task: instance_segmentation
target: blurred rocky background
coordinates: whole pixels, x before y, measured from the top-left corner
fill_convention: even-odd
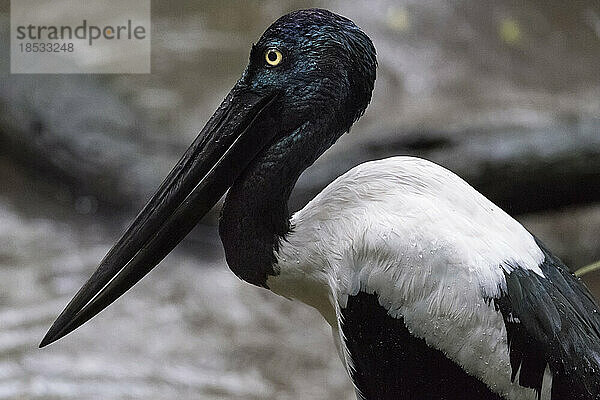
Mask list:
[[[8,75],[8,60],[0,60],[0,347],[0,399],[353,399],[353,392],[335,352],[327,325],[315,311],[239,281],[226,268],[216,230],[218,207],[161,266],[120,301],[78,331],[46,349],[38,351],[37,344],[54,319],[188,145],[244,69],[251,44],[275,18],[293,9],[319,6],[349,16],[371,36],[378,51],[379,69],[373,101],[363,119],[301,177],[291,203],[297,210],[332,179],[362,161],[402,154],[418,155],[435,161],[456,172],[522,222],[574,269],[600,259],[600,5],[597,0],[571,1],[371,1],[367,2],[270,0],[235,2],[178,0],[152,3],[152,74],[139,75]],[[8,54],[9,1],[0,0],[0,54]],[[600,298],[600,272],[583,277]]]

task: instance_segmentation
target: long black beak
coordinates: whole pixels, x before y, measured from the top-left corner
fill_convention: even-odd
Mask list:
[[[256,94],[239,81],[213,115],[198,136],[163,182],[157,191],[115,245],[109,251],[93,274],[77,293],[56,320],[40,343],[41,348],[63,337],[77,328],[103,310],[150,272],[191,230],[222,196],[248,164],[271,140],[274,134],[273,129],[264,129],[264,124],[276,94]]]

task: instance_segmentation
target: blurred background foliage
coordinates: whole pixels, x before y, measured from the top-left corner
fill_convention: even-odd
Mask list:
[[[355,127],[302,176],[291,201],[296,210],[335,177],[362,161],[400,154],[416,155],[431,159],[455,171],[524,224],[575,270],[600,258],[600,7],[598,1],[409,1],[197,1],[152,2],[152,73],[143,75],[9,75],[7,58],[0,59],[0,156],[0,399],[242,399],[353,398],[352,389],[338,360],[326,325],[314,311],[238,281],[226,268],[215,227],[219,206],[143,283],[98,318],[55,345],[40,352],[36,347],[48,326],[192,140],[245,67],[250,46],[273,20],[291,10],[315,6],[328,8],[352,19],[372,37],[378,52],[378,77],[372,105]],[[0,0],[1,54],[8,54],[9,1]],[[597,297],[600,293],[600,273],[590,272],[584,278]]]

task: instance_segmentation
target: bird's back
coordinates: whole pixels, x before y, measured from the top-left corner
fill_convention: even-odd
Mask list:
[[[528,287],[532,281],[547,285],[533,289],[551,292],[556,289],[553,275],[559,274],[582,293],[590,294],[553,258],[552,272],[546,271],[549,254],[525,228],[453,173],[429,161],[410,157],[395,157],[362,164],[335,180],[292,218],[292,231],[281,245],[278,255],[279,275],[270,280],[269,286],[278,293],[299,299],[319,309],[332,325],[344,334],[340,339],[348,365],[355,365],[354,380],[363,392],[368,391],[359,380],[364,375],[373,381],[373,365],[387,365],[388,371],[396,363],[380,358],[386,354],[392,357],[415,357],[386,349],[373,364],[363,362],[370,353],[358,354],[367,344],[353,339],[386,331],[368,332],[369,323],[381,308],[392,324],[407,330],[389,335],[408,335],[457,365],[469,377],[474,377],[508,399],[535,399],[538,392],[549,399],[553,385],[550,370],[545,367],[553,353],[551,340],[524,335],[529,328],[514,315],[521,304],[533,301],[514,292],[514,280]],[[507,328],[514,338],[540,342],[542,362],[534,363],[510,350]],[[581,317],[592,325],[590,343],[597,339],[600,320],[596,314]],[[567,314],[573,311],[567,307],[563,313],[567,323],[576,323]],[[407,358],[401,368],[417,371]],[[587,357],[591,367],[599,367],[600,360]],[[600,348],[597,343],[593,348],[579,351],[598,352]],[[587,313],[587,308],[576,307],[576,312]],[[556,308],[553,303],[539,312]],[[403,346],[397,339],[392,346]],[[525,319],[532,316],[521,310]],[[364,302],[377,300],[367,307]],[[375,396],[386,398],[383,394],[375,392]],[[560,324],[560,317],[552,322]]]

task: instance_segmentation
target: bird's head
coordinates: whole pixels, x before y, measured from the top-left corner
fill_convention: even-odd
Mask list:
[[[272,93],[278,93],[278,106],[275,110],[287,128],[300,125],[308,120],[333,120],[339,124],[336,128],[346,131],[362,114],[370,101],[376,75],[376,59],[374,46],[368,36],[350,20],[325,10],[312,9],[292,12],[278,19],[265,31],[258,42],[251,48],[249,64],[238,84],[247,86],[249,90],[268,95]]]
[[[303,126],[316,121],[321,128],[310,137],[318,154],[330,145],[360,117],[370,101],[376,74],[375,50],[371,41],[352,21],[325,10],[312,9],[293,12],[282,17],[271,25],[252,48],[246,70],[195,140],[127,230],[103,259],[98,268],[70,302],[47,333],[40,346],[51,343],[72,331],[101,311],[134,285],[163,259],[213,206],[253,160],[271,146],[283,143]]]

